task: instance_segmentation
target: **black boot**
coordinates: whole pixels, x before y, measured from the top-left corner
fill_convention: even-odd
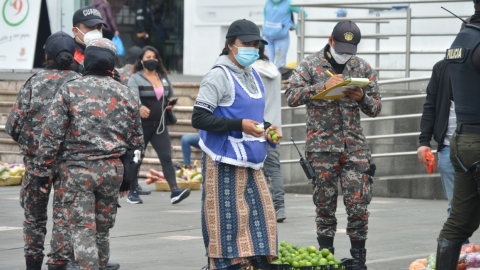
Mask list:
[[[118,263],[112,262],[108,262],[107,265],[106,269],[109,270],[116,270],[120,269],[120,264]]]
[[[26,257],[26,270],[41,270],[43,261],[43,258],[38,260],[28,257]]]
[[[56,265],[48,264],[48,270],[65,270],[67,269],[67,265],[65,262],[64,264]]]
[[[325,248],[327,248],[330,252],[330,253],[334,254],[335,252],[335,250],[333,246],[334,238],[335,237],[321,236],[319,237],[317,237],[318,242],[320,246],[320,251]]]
[[[151,190],[143,190],[140,185],[137,184],[136,187],[136,189],[138,193],[138,195],[149,195],[151,194]]]
[[[350,250],[351,256],[353,257],[354,261],[354,270],[366,270],[367,266],[365,265],[366,261],[366,257],[365,240],[357,241],[351,240],[351,244],[352,248]]]
[[[456,270],[458,266],[458,262],[462,246],[462,243],[458,243],[452,242],[444,238],[439,238],[438,240],[436,260],[436,270]]]

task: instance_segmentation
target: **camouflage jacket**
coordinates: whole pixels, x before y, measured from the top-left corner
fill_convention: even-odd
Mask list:
[[[81,76],[72,70],[45,69],[38,72],[27,80],[20,90],[6,124],[5,129],[6,133],[10,135],[15,141],[19,143],[19,147],[21,155],[26,155],[34,157],[38,156],[38,150],[39,142],[45,119],[50,111],[50,107],[56,93],[63,84],[68,81]]]
[[[47,118],[40,141],[39,152],[40,156],[35,159],[35,176],[50,176],[52,170],[51,166],[56,157],[61,161],[87,161],[114,158],[118,158],[124,154],[127,149],[139,149],[143,152],[144,146],[143,133],[137,98],[128,87],[117,82],[112,78],[107,76],[87,75],[66,83],[60,88],[52,104],[51,111]]]
[[[352,57],[347,63],[342,74],[344,79],[353,78],[369,78],[372,83],[364,89],[364,98],[360,103],[346,96],[335,101],[326,99],[312,100],[310,98],[326,89],[324,83],[331,77],[327,72],[336,73],[329,62],[324,57],[324,49],[315,54],[308,56],[294,70],[285,93],[288,106],[294,107],[306,104],[306,126],[307,130],[306,147],[306,152],[351,152],[369,148],[360,123],[360,110],[370,117],[375,117],[379,115],[381,110],[381,96],[378,90],[377,74],[366,61],[356,56]]]
[[[119,74],[122,84],[127,85],[128,85],[128,81],[131,75],[133,74],[134,66],[133,64],[126,64],[125,66],[117,70]]]

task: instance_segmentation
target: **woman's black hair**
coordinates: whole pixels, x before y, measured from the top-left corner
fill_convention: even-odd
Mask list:
[[[230,51],[229,47],[227,46],[230,45],[234,45],[237,38],[238,37],[228,37],[230,38],[226,38],[225,45],[225,46],[220,55],[220,56],[224,55],[228,55]]]
[[[134,73],[143,70],[143,66],[142,62],[141,62],[145,53],[149,50],[155,53],[155,57],[158,61],[158,64],[156,70],[163,78],[167,75],[167,71],[164,67],[162,59],[160,56],[159,51],[155,48],[149,45],[145,46],[137,57],[136,61],[134,65]]]
[[[269,58],[264,54],[265,50],[265,44],[262,42],[260,42],[259,47],[259,58],[260,60],[269,61]]]
[[[73,57],[69,52],[63,51],[58,54],[55,60],[55,61],[61,70],[65,70],[70,68],[73,62]]]

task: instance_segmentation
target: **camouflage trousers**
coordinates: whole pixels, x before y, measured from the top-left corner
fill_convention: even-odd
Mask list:
[[[29,257],[35,259],[43,259],[44,255],[43,251],[44,247],[45,236],[47,232],[46,226],[48,218],[47,213],[48,203],[52,185],[49,185],[46,194],[40,191],[35,185],[33,170],[33,157],[25,156],[24,161],[26,168],[25,175],[22,181],[20,196],[20,204],[24,210],[25,220],[23,224],[24,246],[24,251],[25,257]],[[53,187],[54,191],[53,202],[53,224],[51,244],[51,252],[47,254],[49,258],[48,264],[61,264],[69,260],[69,255],[73,253],[70,239],[71,236],[69,228],[64,219],[64,212],[62,200],[63,193],[61,182],[55,175],[55,179]]]
[[[110,256],[109,243],[109,230],[114,226],[118,204],[117,200],[119,196],[119,189],[123,179],[124,170],[122,162],[118,159],[110,159],[106,160],[84,161],[66,161],[61,163],[59,167],[59,175],[65,185],[66,192],[64,196],[64,203],[66,211],[66,218],[72,231],[72,237],[74,244],[75,258],[80,269],[96,270],[101,269],[105,269]]]
[[[369,213],[367,208],[372,198],[373,183],[372,178],[369,174],[370,170],[370,150],[360,150],[358,151],[349,153],[323,152],[307,152],[307,158],[313,166],[316,174],[316,178],[313,183],[313,200],[316,207],[317,236],[323,236],[334,237],[337,229],[337,220],[335,215],[337,207],[338,188],[336,187],[339,179],[343,193],[343,199],[346,210],[348,216],[347,233],[352,240],[364,240],[367,238]]]

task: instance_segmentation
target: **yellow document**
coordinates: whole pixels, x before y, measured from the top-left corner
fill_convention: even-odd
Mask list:
[[[346,91],[347,88],[354,88],[354,86],[358,86],[358,87],[362,88],[370,84],[372,82],[367,78],[351,78],[347,80],[346,80],[331,87],[312,97],[312,99],[324,99],[337,100],[345,96],[342,92],[342,91]]]

